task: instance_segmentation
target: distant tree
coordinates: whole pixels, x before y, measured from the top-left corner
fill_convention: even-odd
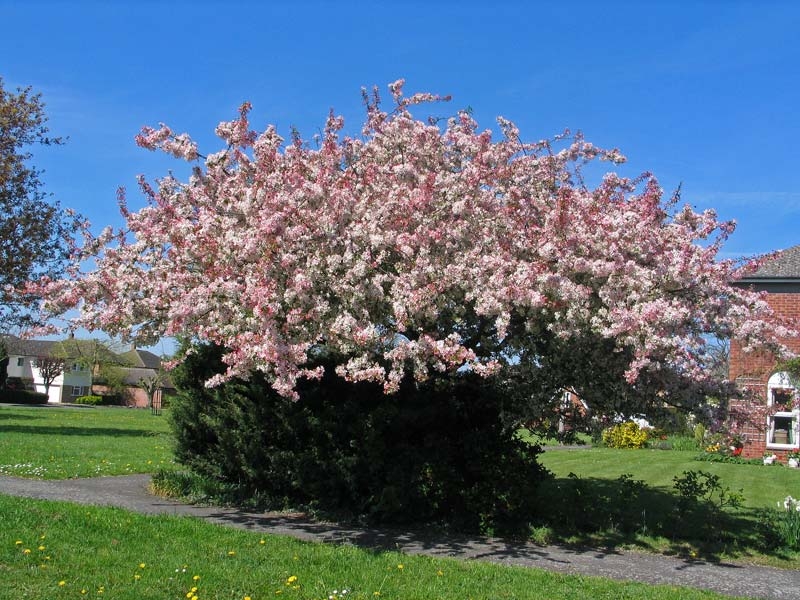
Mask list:
[[[64,210],[42,190],[41,172],[29,164],[32,157],[29,148],[34,145],[59,145],[65,143],[62,138],[48,136],[47,120],[40,94],[32,92],[31,88],[17,88],[16,93],[5,90],[0,77],[0,329],[6,332],[17,326],[30,323],[31,317],[27,310],[39,298],[34,294],[20,292],[21,284],[29,280],[60,275],[70,254],[68,234],[79,226],[80,218],[70,211]]]
[[[149,376],[140,378],[138,384],[145,391],[147,398],[147,406],[148,408],[152,406],[154,396],[159,389],[163,386],[166,375],[162,369],[160,369]]]
[[[35,366],[39,371],[45,387],[45,393],[49,395],[49,389],[52,384],[64,371],[66,367],[66,363],[65,359],[48,355],[35,358]]]

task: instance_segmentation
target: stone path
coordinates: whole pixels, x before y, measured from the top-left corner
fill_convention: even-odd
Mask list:
[[[399,550],[404,553],[489,561],[504,564],[540,568],[567,574],[590,575],[655,584],[667,584],[711,590],[733,596],[774,600],[800,600],[800,570],[785,570],[728,563],[712,563],[647,554],[510,543],[495,539],[460,537],[430,539],[419,533],[351,528],[308,520],[304,515],[273,513],[256,513],[227,508],[187,505],[153,496],[147,492],[150,479],[148,475],[46,481],[0,476],[0,493],[25,497],[90,504],[115,506],[145,514],[167,514],[200,518],[221,525],[293,537],[309,541],[351,544],[367,548]]]

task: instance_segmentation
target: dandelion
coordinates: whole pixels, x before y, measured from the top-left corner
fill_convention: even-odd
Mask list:
[[[146,563],[139,563],[139,567],[140,569],[144,569],[146,567]]]
[[[199,579],[202,578],[198,575],[194,575],[192,579],[195,581],[201,580]]]
[[[264,539],[261,539],[259,542],[260,545],[265,545],[265,543],[266,543]]]
[[[66,585],[66,581],[62,580],[58,582],[58,586],[60,587],[64,587]]]
[[[397,567],[397,569],[402,571],[404,569],[404,565],[402,564],[398,564]]]
[[[31,552],[31,550],[27,548],[23,550],[23,554],[25,555],[29,555]]]
[[[15,543],[16,546],[19,546],[23,544],[23,541],[21,540],[17,540]]]
[[[437,576],[443,576],[443,571],[439,570],[437,572]]]
[[[232,556],[231,557],[236,555],[236,552],[232,550],[227,552],[228,556]]]
[[[44,551],[46,549],[45,546],[41,545],[38,548],[39,551]]]
[[[137,581],[141,579],[141,575],[139,574],[135,574],[134,576],[134,580]]]

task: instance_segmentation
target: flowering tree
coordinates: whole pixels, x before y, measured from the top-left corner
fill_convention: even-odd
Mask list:
[[[377,93],[364,94],[367,118],[359,137],[344,136],[342,118],[330,114],[322,134],[310,145],[295,134],[288,143],[270,126],[261,134],[251,130],[246,103],[237,118],[216,127],[224,149],[204,157],[187,134],[176,134],[168,127],[144,128],[136,142],[145,149],[160,150],[195,164],[188,182],[167,175],[154,186],[139,180],[149,205],[137,212],[128,211],[123,191],[119,202],[128,228],[93,236],[86,230],[68,278],[39,280],[27,290],[45,296],[44,311],[51,316],[82,308],[72,325],[102,330],[147,344],[164,335],[188,335],[226,347],[227,373],[210,383],[263,370],[279,393],[293,397],[298,377],[320,378],[320,367],[310,368],[315,351],[322,347],[342,357],[336,372],[349,380],[382,382],[386,392],[394,392],[407,372],[422,381],[433,372],[468,370],[488,376],[520,361],[537,370],[560,356],[559,385],[569,385],[570,364],[590,345],[596,365],[582,367],[602,378],[608,363],[627,386],[639,386],[665,398],[676,392],[675,382],[705,382],[704,355],[708,336],[741,339],[746,347],[777,347],[775,339],[790,332],[776,324],[762,296],[731,287],[738,263],[716,257],[733,224],[719,222],[713,210],[697,213],[674,197],[665,201],[656,179],[647,174],[632,180],[610,173],[591,189],[582,178],[582,166],[591,161],[623,162],[620,152],[597,148],[579,136],[526,143],[513,123],[499,118],[500,138],[480,128],[467,111],[442,122],[412,117],[412,108],[445,99],[429,94],[404,95],[402,80],[390,85],[394,107],[384,112]],[[91,257],[94,270],[80,272]]]

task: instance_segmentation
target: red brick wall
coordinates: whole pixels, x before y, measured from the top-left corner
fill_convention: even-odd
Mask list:
[[[776,369],[776,362],[773,355],[763,352],[743,353],[740,344],[733,339],[730,350],[729,378],[755,393],[760,402],[767,404],[767,382]],[[791,321],[800,322],[800,293],[770,293],[767,298],[769,304],[778,315]],[[743,429],[748,441],[745,445],[743,455],[750,458],[761,457],[766,450],[766,432],[754,425],[747,425]],[[786,345],[800,354],[800,340],[785,340]],[[773,450],[780,460],[785,460],[786,450]],[[745,406],[743,402],[732,401],[732,407]]]

